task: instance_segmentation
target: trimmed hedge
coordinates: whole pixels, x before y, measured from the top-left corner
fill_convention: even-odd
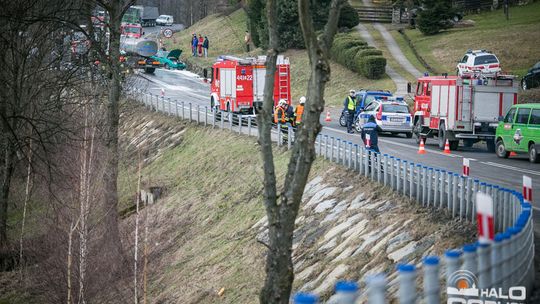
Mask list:
[[[331,50],[331,57],[338,63],[353,71],[358,73],[370,79],[378,79],[385,73],[386,59],[382,56],[382,52],[371,46],[368,46],[366,42],[352,36],[352,35],[345,33],[338,33],[335,37]]]

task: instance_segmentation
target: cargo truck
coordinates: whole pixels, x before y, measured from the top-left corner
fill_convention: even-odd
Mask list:
[[[156,20],[159,16],[159,12],[157,7],[149,6],[130,6],[122,18],[122,23],[139,24],[144,27],[151,27],[156,25]]]

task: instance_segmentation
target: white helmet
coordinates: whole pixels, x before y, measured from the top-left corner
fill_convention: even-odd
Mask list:
[[[280,99],[278,105],[282,106],[287,104],[286,100],[284,99]]]
[[[307,97],[304,96],[300,97],[299,102],[301,104],[305,104],[306,100],[306,98]]]

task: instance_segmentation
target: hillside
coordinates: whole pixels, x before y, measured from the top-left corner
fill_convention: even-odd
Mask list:
[[[527,5],[510,7],[510,20],[506,20],[502,9],[490,12],[464,16],[475,22],[473,27],[454,28],[433,36],[424,36],[417,30],[408,29],[404,31],[411,40],[418,53],[433,67],[440,72],[455,73],[457,61],[461,58],[467,49],[485,49],[493,52],[499,57],[503,70],[523,76],[532,65],[540,60],[540,49],[538,45],[540,38],[540,2],[537,1]],[[395,31],[394,36],[410,61],[418,68],[419,64],[402,37]]]
[[[225,291],[219,303],[254,303],[264,278],[266,223],[262,201],[262,170],[259,151],[255,139],[209,128],[197,127],[135,107],[135,112],[125,116],[122,125],[122,152],[127,156],[136,156],[136,147],[148,147],[142,174],[144,187],[157,186],[162,187],[164,196],[148,208],[150,233],[149,290],[152,303],[215,303],[219,297],[216,293],[223,287]],[[403,259],[413,263],[427,253],[441,254],[445,248],[451,248],[468,241],[474,233],[464,228],[462,223],[433,215],[382,187],[374,184],[354,173],[318,158],[314,165],[298,219],[293,248],[296,273],[295,289],[316,290],[322,295],[327,295],[337,278],[361,279],[365,274],[375,271],[394,271],[395,263]],[[120,178],[122,202],[129,205],[136,190],[136,165],[126,160]],[[276,148],[274,152],[278,181],[281,186],[289,155],[287,151]],[[127,231],[133,229],[133,215],[123,222]]]
[[[210,67],[217,56],[226,54],[240,56],[240,57],[261,55],[265,53],[260,49],[252,50],[249,54],[245,52],[243,41],[246,28],[246,13],[241,9],[229,15],[212,15],[207,17],[181,32],[175,34],[174,38],[164,43],[169,48],[177,47],[184,50],[183,59],[187,61],[189,65],[195,65],[201,67]],[[325,96],[326,106],[340,106],[349,89],[371,88],[378,89],[395,90],[395,85],[386,74],[381,80],[370,80],[355,73],[336,63],[331,62],[331,78],[326,88]],[[290,59],[291,65],[292,97],[295,102],[306,93],[309,74],[308,56],[304,50],[288,50],[283,54]],[[207,35],[210,41],[209,58],[194,58],[190,56],[191,49],[189,44],[192,33]]]

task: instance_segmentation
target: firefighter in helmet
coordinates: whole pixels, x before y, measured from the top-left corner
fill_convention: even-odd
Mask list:
[[[280,99],[277,105],[274,110],[274,123],[279,124],[285,124],[287,121],[287,114],[286,112],[287,108],[287,103],[284,99]]]
[[[302,117],[303,115],[306,98],[305,96],[301,96],[299,100],[299,104],[295,109],[295,114],[294,112],[295,118],[295,125],[297,126],[301,124],[302,122]]]

